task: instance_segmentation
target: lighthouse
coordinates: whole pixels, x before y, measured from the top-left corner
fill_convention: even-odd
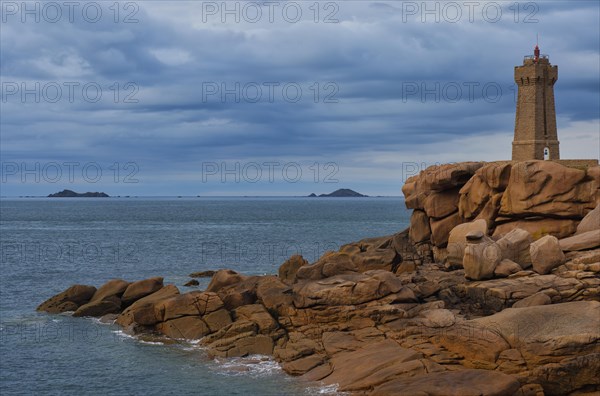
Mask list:
[[[536,45],[533,55],[525,56],[521,66],[516,66],[514,72],[514,79],[518,89],[518,96],[516,110],[514,137],[512,145],[512,157],[513,161],[534,160],[559,160],[559,143],[557,133],[555,105],[553,88],[558,76],[558,67],[550,64],[548,55],[540,54],[540,48]]]

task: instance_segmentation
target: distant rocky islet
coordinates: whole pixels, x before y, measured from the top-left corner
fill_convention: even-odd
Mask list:
[[[317,196],[315,193],[311,193],[308,197],[369,197],[366,195],[364,195],[357,192],[353,190],[342,188],[344,189],[339,189],[331,193],[327,194],[321,194]]]
[[[103,192],[92,192],[78,193],[71,190],[65,189],[65,190],[52,194],[47,195],[50,198],[107,198],[110,196]]]

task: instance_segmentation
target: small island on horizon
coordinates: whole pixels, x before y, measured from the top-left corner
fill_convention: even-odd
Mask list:
[[[65,197],[70,198],[74,197],[77,198],[81,197],[88,198],[88,197],[95,198],[106,198],[110,196],[103,192],[92,192],[78,193],[68,189],[64,189],[64,190],[53,194],[49,194],[48,197],[53,198],[63,198]]]
[[[312,193],[307,197],[368,197],[368,195],[364,195],[357,192],[353,190],[342,188],[344,189],[339,189],[331,193],[327,194],[321,194],[317,196],[316,194]]]

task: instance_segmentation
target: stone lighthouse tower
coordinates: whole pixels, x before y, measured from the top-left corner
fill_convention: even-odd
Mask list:
[[[525,56],[522,66],[515,66],[514,78],[518,88],[518,97],[516,111],[514,138],[512,149],[512,159],[516,161],[550,159],[559,160],[559,143],[557,135],[556,118],[553,87],[558,77],[558,66],[552,66],[547,55],[540,55],[540,48],[536,45],[533,55]]]

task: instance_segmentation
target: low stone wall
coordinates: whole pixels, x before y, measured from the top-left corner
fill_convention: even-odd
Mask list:
[[[564,166],[569,167],[581,169],[585,169],[590,167],[599,166],[599,159],[560,159],[558,160],[551,160]]]

